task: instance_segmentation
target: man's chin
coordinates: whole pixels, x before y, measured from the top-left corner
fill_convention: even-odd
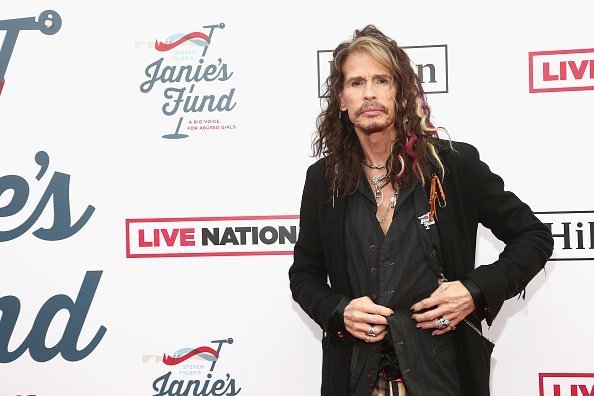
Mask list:
[[[378,123],[371,123],[373,124],[361,125],[358,129],[362,132],[368,134],[372,134],[381,132],[385,131],[388,127],[388,124]]]

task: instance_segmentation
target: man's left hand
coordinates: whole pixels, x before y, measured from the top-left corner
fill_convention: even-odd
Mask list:
[[[452,282],[444,282],[427,298],[420,301],[411,307],[412,315],[413,319],[418,322],[417,327],[423,329],[435,329],[431,335],[442,335],[454,330],[459,323],[475,309],[474,303],[471,294],[460,281],[454,281]],[[440,318],[443,318],[442,322],[449,323],[446,327],[440,330],[438,324]],[[422,313],[414,313],[414,312],[426,311]]]

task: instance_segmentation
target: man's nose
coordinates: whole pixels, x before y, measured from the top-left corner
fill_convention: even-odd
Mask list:
[[[364,98],[368,100],[375,99],[376,99],[376,95],[374,86],[372,81],[366,81],[364,91]]]

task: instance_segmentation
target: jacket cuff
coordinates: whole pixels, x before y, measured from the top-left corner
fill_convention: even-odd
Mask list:
[[[487,304],[484,296],[477,284],[469,278],[465,277],[466,278],[461,279],[461,282],[466,288],[470,293],[475,307],[475,312],[481,320],[485,318],[489,312],[489,308]]]
[[[346,328],[344,322],[344,311],[346,307],[350,302],[350,299],[344,296],[343,296],[338,303],[331,314],[330,321],[328,328],[328,331],[330,335],[342,341],[349,342],[355,341],[355,339]]]

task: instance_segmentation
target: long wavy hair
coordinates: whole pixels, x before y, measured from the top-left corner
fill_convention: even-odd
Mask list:
[[[326,173],[332,184],[332,194],[341,197],[353,194],[359,186],[361,174],[361,163],[364,159],[363,151],[347,112],[340,110],[340,95],[344,86],[343,66],[349,54],[360,51],[366,52],[391,71],[396,90],[395,102],[396,116],[394,124],[396,131],[396,139],[392,143],[391,152],[386,164],[391,182],[403,188],[408,188],[416,177],[423,184],[431,178],[436,169],[443,179],[444,168],[435,149],[435,144],[438,138],[438,129],[430,122],[430,110],[420,81],[413,69],[408,55],[392,40],[371,24],[360,30],[355,30],[352,40],[341,43],[333,52],[333,60],[330,74],[325,83],[325,99],[326,105],[317,118],[317,134],[312,144],[314,155],[318,157],[322,155],[326,157]]]

